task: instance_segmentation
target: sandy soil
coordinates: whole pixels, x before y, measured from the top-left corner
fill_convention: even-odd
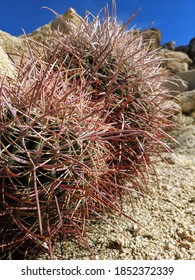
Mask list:
[[[108,223],[98,222],[94,225],[95,229],[89,233],[89,243],[96,259],[121,259],[119,260],[131,259],[135,260],[140,259],[144,260],[179,259],[195,260],[195,120],[195,116],[187,117],[181,114],[177,119],[181,128],[174,132],[175,137],[180,144],[173,147],[175,154],[171,156],[165,153],[164,156],[168,163],[161,162],[157,165],[156,170],[158,177],[158,182],[152,174],[149,178],[149,192],[146,193],[143,198],[138,198],[136,194],[133,195],[133,207],[124,197],[123,206],[123,210],[144,226],[139,226],[120,216],[107,217]],[[70,240],[56,246],[55,255],[56,259],[90,259],[91,257],[88,251]],[[47,259],[47,255],[41,254],[37,259]],[[113,229],[113,224],[117,229],[117,231]]]

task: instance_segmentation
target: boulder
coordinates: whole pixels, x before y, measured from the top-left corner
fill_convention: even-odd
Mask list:
[[[160,47],[161,39],[162,39],[162,35],[160,31],[161,30],[158,30],[154,28],[153,28],[149,30],[146,30],[142,32],[144,41],[150,41],[150,49],[152,50],[156,49]]]
[[[51,44],[53,40],[52,35],[55,29],[65,34],[69,32],[69,25],[74,28],[74,26],[78,26],[82,21],[81,17],[79,16],[73,8],[69,8],[64,14],[58,17],[54,20],[47,24],[39,28],[27,36],[29,38],[40,43],[47,44]],[[68,21],[68,25],[67,23]]]
[[[187,71],[178,73],[177,74],[178,77],[187,82],[188,86],[188,90],[192,90],[195,89],[195,70],[191,70]]]
[[[195,68],[195,37],[191,39],[188,45],[176,47],[175,50],[176,51],[183,52],[187,54],[188,54],[189,58],[192,60],[192,64],[190,65],[190,69],[191,69]]]
[[[183,52],[187,54],[188,54],[189,46],[190,45],[183,45],[185,46],[181,46],[175,47],[175,49],[174,50],[179,52]]]
[[[166,68],[171,72],[175,74],[181,72],[188,71],[188,67],[192,62],[192,61],[188,56],[187,54],[181,52],[177,52],[165,49],[161,49],[160,52],[163,58],[162,66]]]
[[[166,43],[160,46],[164,49],[174,50],[175,48],[175,44],[176,42],[175,41],[171,41]]]
[[[189,44],[188,55],[193,62],[192,67],[195,66],[195,38],[192,38]]]
[[[15,78],[14,77],[16,74],[16,69],[13,63],[10,59],[7,54],[2,47],[1,45],[0,48],[0,74],[1,76],[6,74],[7,77]]]
[[[81,18],[76,12],[73,8],[70,8],[66,11],[67,12],[60,17],[58,17],[53,21],[51,23],[51,29],[54,30],[59,30],[60,32],[67,33],[69,32],[69,28],[66,23],[67,21],[72,24],[70,25],[73,26],[78,26],[82,23],[82,19]]]
[[[163,85],[166,87],[170,90],[170,94],[173,96],[175,96],[182,92],[184,92],[188,90],[188,83],[179,77],[175,76],[173,77]]]
[[[82,19],[81,18],[76,12],[74,9],[70,8],[62,16],[57,18],[53,21],[39,28],[30,34],[24,35],[22,35],[18,37],[10,35],[10,34],[0,30],[0,45],[2,48],[16,64],[20,62],[20,58],[23,53],[28,54],[28,50],[26,40],[26,36],[29,40],[29,44],[36,44],[37,50],[41,50],[41,43],[50,45],[52,43],[53,39],[52,37],[54,30],[58,30],[62,32],[67,33],[68,32],[68,28],[66,22],[67,20],[71,25],[71,27],[75,25],[81,24]]]
[[[164,108],[164,112],[166,113],[169,118],[175,115],[177,115],[181,113],[182,111],[180,104],[177,104],[179,103],[175,101],[177,100],[171,99],[167,101],[163,104]]]
[[[195,111],[195,90],[191,90],[193,91],[184,92],[182,93],[178,96],[179,104],[181,107],[182,113],[186,114],[191,113],[194,111]]]
[[[14,62],[18,62],[19,61],[18,54],[21,54],[25,52],[26,50],[26,44],[24,39],[19,37],[13,36],[8,33],[1,30],[0,31],[0,45],[2,48],[9,56]]]

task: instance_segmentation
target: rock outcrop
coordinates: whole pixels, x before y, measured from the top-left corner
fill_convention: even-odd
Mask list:
[[[67,33],[69,32],[69,28],[66,23],[68,21],[74,28],[74,24],[75,26],[79,26],[82,22],[82,19],[76,12],[73,8],[69,8],[66,12],[66,13],[62,15],[63,16],[57,18],[53,21],[51,23],[51,29],[54,30],[58,30],[63,33]]]
[[[66,33],[69,31],[68,28],[67,21],[72,28],[76,25],[82,24],[81,23],[82,19],[81,18],[76,12],[74,9],[71,8],[66,11],[66,13],[60,16],[51,22],[39,28],[30,34],[24,35],[22,35],[18,37],[10,35],[10,34],[0,30],[0,45],[4,51],[13,61],[13,62],[18,63],[20,59],[20,55],[24,53],[28,53],[27,45],[26,40],[26,36],[29,40],[29,44],[33,44],[34,41],[38,49],[40,48],[41,44],[51,44],[53,39],[52,40],[52,35],[54,31],[55,30],[59,30],[61,32]],[[40,47],[37,43],[36,42],[40,43]],[[5,68],[5,64],[4,62],[4,66]]]
[[[178,77],[186,82],[188,86],[188,90],[192,90],[195,89],[195,68],[193,71],[193,69],[191,70],[178,73],[177,74]]]
[[[192,38],[189,44],[188,54],[190,58],[193,62],[192,67],[195,66],[195,38]]]
[[[175,41],[172,41],[168,42],[164,44],[161,46],[163,49],[174,50],[175,48],[176,41],[175,43]]]
[[[174,48],[175,52],[176,51],[182,52],[188,54],[189,46],[190,45],[185,45],[183,46],[179,46]]]
[[[177,47],[171,50],[172,46],[168,43],[163,46],[161,52],[163,53],[165,60],[163,63],[163,67],[165,67],[171,71],[174,75],[173,81],[167,82],[165,86],[169,88],[172,96],[177,96],[177,102],[173,101],[173,109],[172,111],[173,115],[177,115],[180,107],[181,113],[189,115],[195,112],[195,57],[195,38],[192,38],[188,45],[182,46]],[[178,108],[178,112],[176,109],[176,112],[174,108]]]
[[[181,52],[177,52],[166,49],[163,49],[159,51],[161,52],[161,53],[164,58],[164,60],[162,66],[166,68],[172,73],[177,74],[175,73],[181,72],[188,71],[189,65],[192,64],[192,61],[187,54]]]
[[[195,90],[190,91],[181,93],[178,97],[179,99],[179,104],[181,107],[182,113],[187,114],[189,114],[193,112],[194,110],[195,112]]]
[[[82,21],[81,17],[79,16],[73,8],[69,8],[63,15],[61,15],[54,20],[47,24],[39,28],[30,34],[27,35],[28,38],[35,41],[40,42],[38,43],[48,44],[52,43],[53,38],[52,37],[53,31],[56,30],[61,32],[65,34],[69,32],[69,27],[74,28],[74,26],[78,26]]]
[[[178,95],[179,93],[184,92],[188,90],[188,83],[184,80],[177,76],[173,77],[163,85],[167,87],[168,89],[169,87],[170,93],[173,97],[174,96]]]
[[[143,39],[146,41],[150,41],[150,48],[151,50],[159,48],[160,46],[161,41],[162,37],[161,31],[154,28],[151,28],[153,29],[143,31]]]
[[[195,37],[191,39],[188,45],[180,46],[175,48],[175,51],[183,52],[187,54],[192,61],[192,63],[190,67],[190,69],[195,67]]]
[[[3,49],[1,45],[0,48],[0,75],[5,75],[5,74],[9,77],[14,78],[14,77],[16,74],[16,68],[15,68],[13,63],[10,59],[7,54]]]
[[[18,62],[18,55],[16,54],[21,54],[25,52],[26,48],[26,46],[24,38],[22,38],[10,35],[10,34],[1,30],[0,31],[0,45],[1,47],[4,51],[14,62]]]

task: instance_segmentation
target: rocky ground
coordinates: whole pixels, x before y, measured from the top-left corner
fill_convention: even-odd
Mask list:
[[[123,260],[127,259],[158,260],[164,259],[183,260],[195,260],[195,117],[185,116],[181,114],[177,119],[180,126],[178,130],[174,132],[174,136],[180,144],[173,147],[174,151],[174,155],[164,154],[167,163],[161,162],[157,165],[156,170],[158,177],[158,182],[152,174],[149,179],[149,186],[148,191],[143,198],[138,198],[135,193],[132,199],[133,205],[129,204],[124,198],[123,205],[123,210],[142,225],[135,224],[120,216],[116,216],[108,218],[106,223],[102,222],[98,222],[94,225],[94,229],[89,234],[89,243],[96,259],[118,259]],[[55,255],[56,259],[90,259],[90,253],[70,240],[56,246]],[[37,259],[47,259],[46,255],[41,254]]]

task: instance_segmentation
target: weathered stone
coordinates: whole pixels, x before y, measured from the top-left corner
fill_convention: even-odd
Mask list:
[[[1,46],[0,47],[0,75],[5,75],[9,77],[14,78],[14,77],[16,73],[16,68],[15,68],[13,63],[8,56]]]
[[[13,36],[12,35],[1,30],[0,31],[0,45],[2,48],[9,56],[14,62],[17,62],[19,59],[17,54],[21,54],[25,52],[26,48],[26,44],[24,39],[19,37]]]
[[[181,46],[175,47],[175,49],[174,50],[179,52],[183,52],[187,54],[188,54],[189,46],[190,45],[183,45],[185,46]]]
[[[180,104],[177,103],[176,100],[173,100],[171,99],[167,101],[164,104],[164,111],[167,113],[168,117],[172,117],[174,115],[179,115],[177,114],[181,113],[182,110]]]
[[[188,56],[187,54],[181,52],[177,52],[165,49],[161,49],[160,52],[164,59],[162,65],[163,67],[167,68],[170,72],[174,73],[183,72],[188,70],[188,66],[192,63],[192,61]]]
[[[180,51],[185,53],[188,54],[189,58],[192,60],[192,64],[190,65],[189,69],[194,69],[195,67],[195,37],[191,39],[188,45],[176,47],[175,50],[176,51]]]
[[[51,23],[51,29],[54,30],[58,30],[64,33],[68,33],[69,31],[69,26],[67,26],[67,21],[69,25],[70,22],[72,26],[73,25],[78,26],[81,24],[82,20],[81,18],[76,12],[73,8],[69,8],[66,12],[66,13],[62,15],[63,16],[57,18],[53,21]]]
[[[191,90],[193,91],[190,91],[182,93],[178,96],[179,99],[179,103],[181,107],[183,113],[192,113],[190,112],[195,111],[195,90]]]
[[[180,77],[180,78],[188,83],[188,90],[192,90],[195,89],[195,70],[188,70],[190,71],[186,71],[178,73],[177,72],[177,76]]]
[[[164,49],[174,50],[175,48],[175,43],[177,42],[173,41],[169,41],[171,42],[168,42],[162,45],[161,47]]]
[[[193,62],[193,67],[195,64],[195,38],[192,38],[189,44],[188,54],[190,58],[191,58]]]
[[[82,23],[80,22],[82,21],[80,16],[78,15],[74,9],[70,8],[66,11],[66,13],[60,16],[54,20],[47,24],[39,28],[30,34],[28,34],[28,38],[29,38],[40,43],[49,44],[53,41],[52,35],[55,29],[56,30],[57,30],[64,33],[68,33],[69,31],[70,25],[72,29],[75,26],[77,26]]]
[[[76,12],[74,9],[71,8],[66,11],[66,13],[61,16],[53,21],[39,28],[30,34],[22,35],[18,37],[10,35],[10,34],[0,30],[0,45],[3,49],[15,63],[19,63],[23,53],[28,54],[28,50],[26,40],[26,36],[29,40],[30,46],[35,44],[38,51],[42,50],[41,44],[51,45],[53,41],[52,37],[54,30],[58,30],[65,33],[69,32],[69,27],[74,28],[75,25],[81,24],[82,19]]]
[[[176,76],[174,77],[165,83],[164,86],[168,88],[170,90],[170,94],[173,96],[175,96],[182,92],[188,91],[188,83],[179,77]]]
[[[158,30],[154,28],[152,28],[152,29],[144,31],[142,32],[144,41],[150,41],[151,44],[150,47],[151,50],[156,49],[160,47],[161,39],[162,39],[162,35],[160,31],[161,30]]]
[[[30,39],[30,44],[33,40],[36,44],[36,42],[46,44],[51,41],[51,37],[53,32],[52,33],[51,25],[52,24],[48,23],[32,32],[33,33],[27,34],[27,38]],[[37,45],[38,47],[38,44]]]

